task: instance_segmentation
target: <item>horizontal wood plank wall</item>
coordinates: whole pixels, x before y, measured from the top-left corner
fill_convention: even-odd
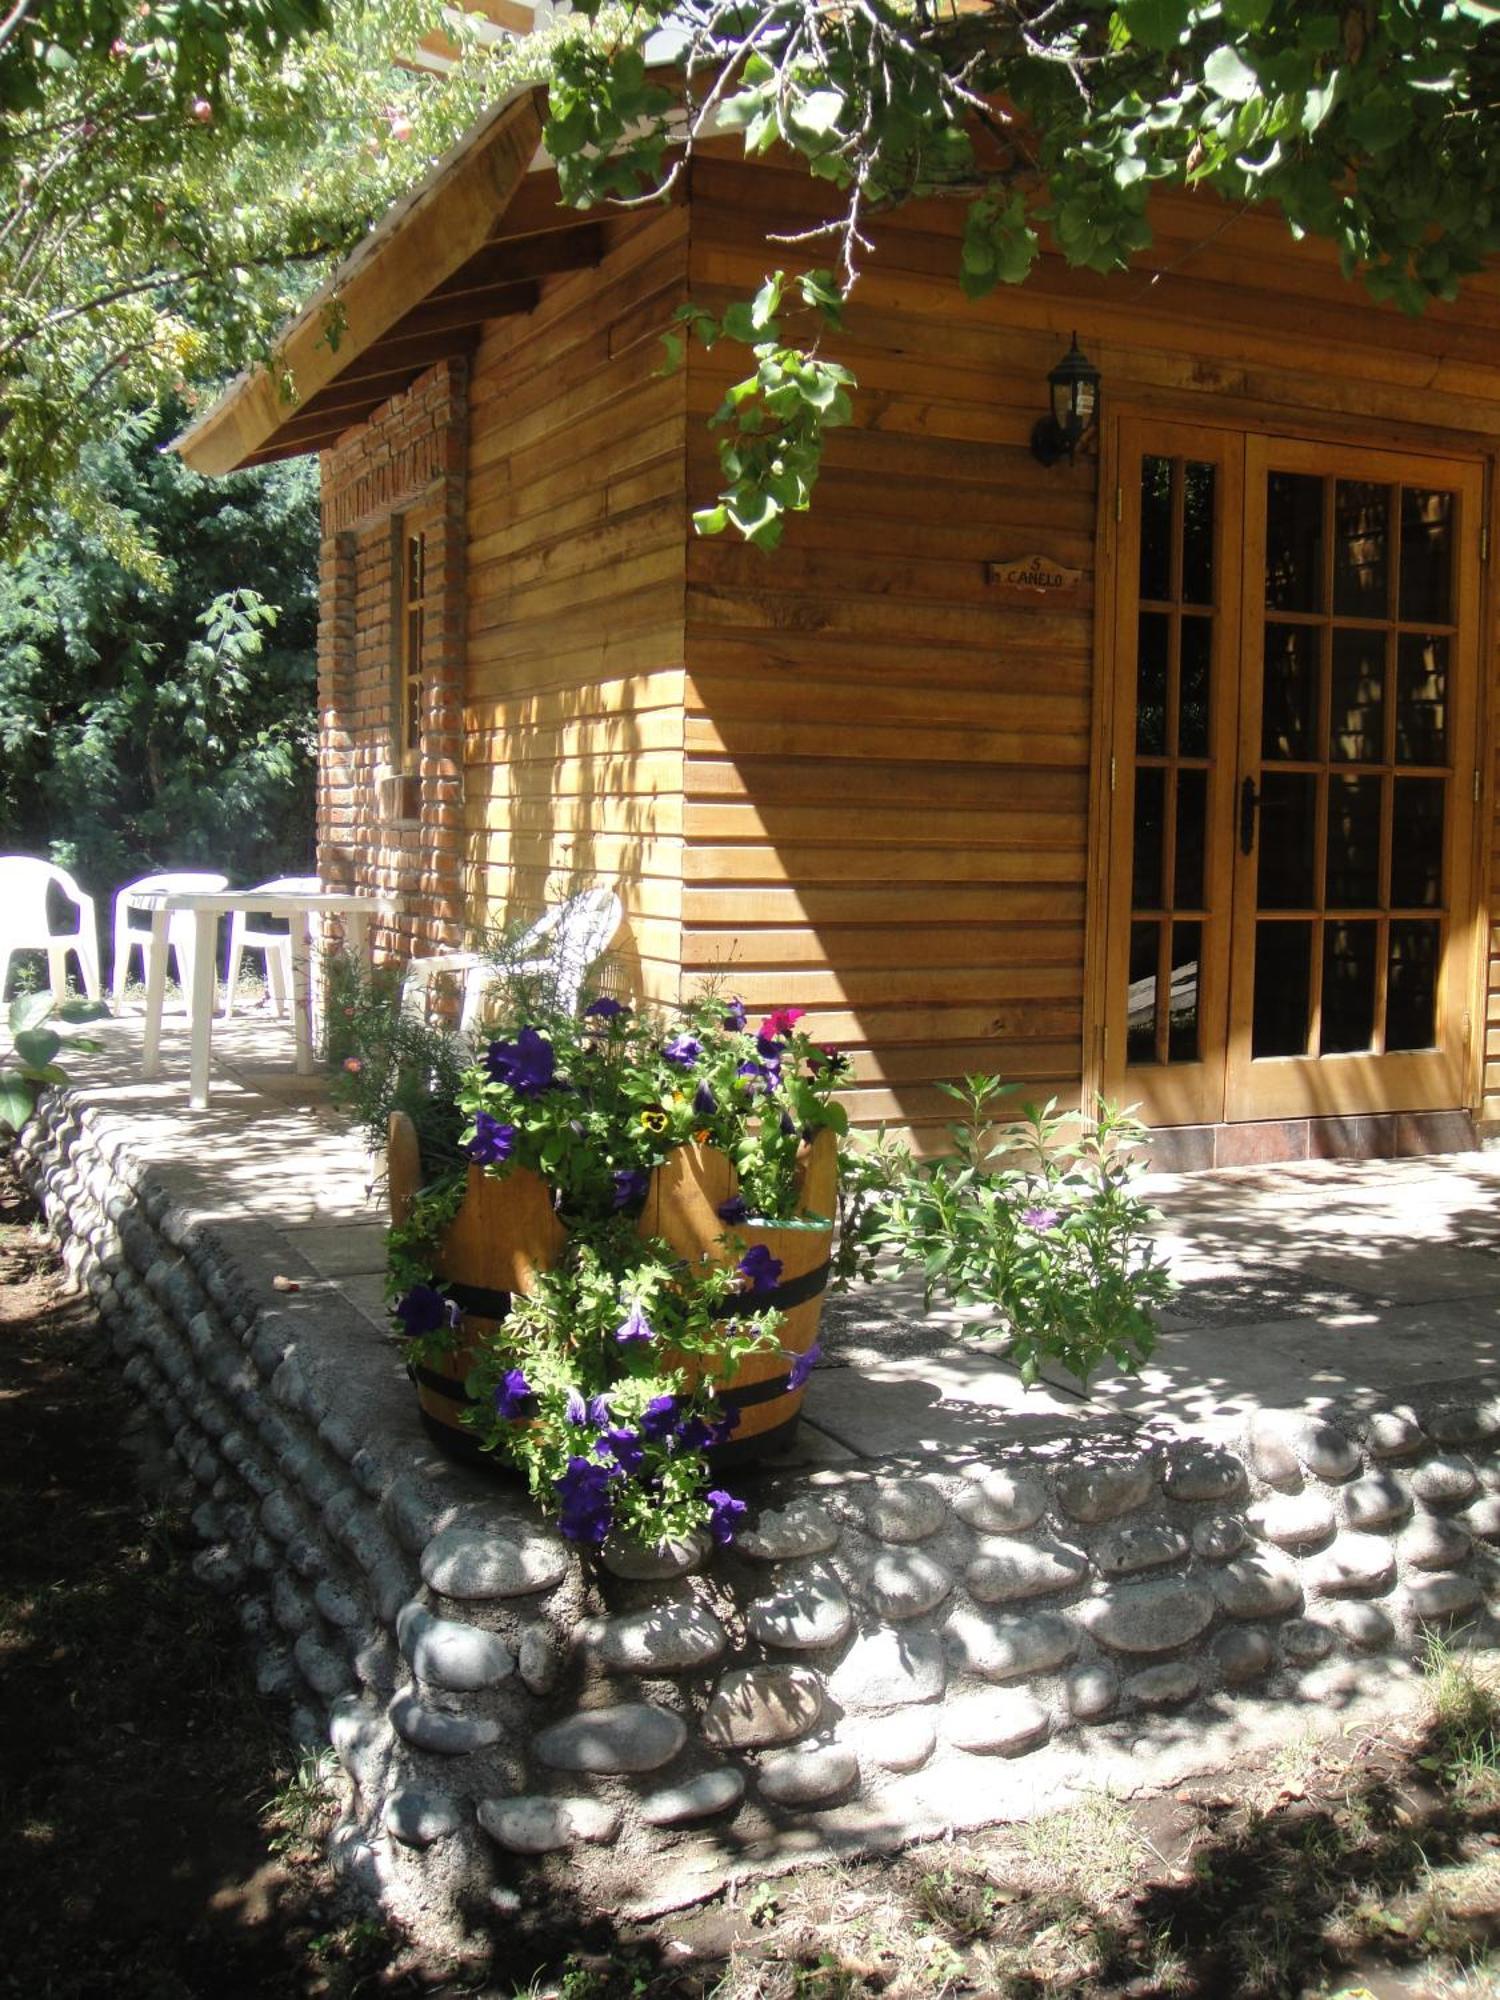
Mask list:
[[[532,917],[545,905],[595,882],[618,887],[628,918],[615,950],[618,983],[666,1001],[677,998],[681,941],[685,378],[657,379],[663,355],[658,335],[686,293],[686,218],[681,208],[608,225],[609,246],[600,266],[549,281],[535,312],[488,328],[474,360],[471,387],[468,676],[465,722],[467,884],[471,922],[496,924]]]
[[[1136,271],[1109,279],[1069,272],[1050,254],[1031,283],[969,305],[956,287],[962,206],[926,203],[879,224],[843,333],[825,344],[859,374],[855,425],[833,435],[813,505],[769,558],[730,535],[692,543],[688,557],[683,965],[686,987],[712,973],[754,1002],[801,1004],[815,1033],[848,1047],[856,1063],[850,1110],[862,1124],[888,1122],[931,1145],[951,1108],[934,1083],[974,1070],[997,1071],[1032,1096],[1076,1102],[1084,1074],[1086,926],[1093,700],[1096,459],[1044,469],[1029,454],[1030,429],[1046,406],[1046,379],[1075,326],[1112,399],[1273,429],[1302,426],[1398,445],[1477,449],[1500,439],[1500,279],[1487,279],[1464,305],[1415,322],[1372,308],[1317,246],[1294,244],[1281,222],[1178,196],[1158,204],[1156,245]],[[765,243],[765,231],[802,229],[827,212],[829,194],[804,174],[719,156],[698,159],[692,177],[690,295],[712,308],[751,294],[769,268],[825,261],[830,253]],[[689,501],[709,504],[720,481],[707,419],[747,358],[727,345],[689,361]],[[986,582],[986,562],[1040,553],[1085,571],[1070,597],[1022,596]],[[1500,1000],[1491,1006],[1494,1088],[1500,1089]]]

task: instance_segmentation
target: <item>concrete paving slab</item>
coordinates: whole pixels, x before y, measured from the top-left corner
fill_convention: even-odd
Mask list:
[[[290,1226],[280,1231],[288,1243],[324,1277],[369,1273],[383,1274],[386,1266],[386,1226],[383,1220],[334,1223],[320,1222]]]

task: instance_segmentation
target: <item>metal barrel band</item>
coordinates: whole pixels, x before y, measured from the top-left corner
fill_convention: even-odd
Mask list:
[[[826,1290],[831,1270],[831,1259],[826,1261],[802,1276],[765,1291],[736,1294],[712,1307],[712,1318],[729,1319],[749,1311],[758,1312],[771,1309],[789,1311],[818,1297]]]
[[[509,1293],[450,1279],[442,1281],[444,1293],[465,1314],[499,1321],[506,1318],[510,1312],[511,1297]]]

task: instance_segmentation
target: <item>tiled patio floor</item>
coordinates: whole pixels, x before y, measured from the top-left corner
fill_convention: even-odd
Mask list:
[[[812,1377],[796,1459],[809,1466],[865,1458],[941,1456],[1093,1420],[1103,1429],[1165,1426],[1237,1432],[1254,1406],[1385,1405],[1439,1383],[1465,1386],[1500,1372],[1500,1156],[1470,1154],[1384,1162],[1322,1162],[1154,1180],[1164,1242],[1181,1289],[1162,1318],[1158,1351],[1140,1376],[1100,1376],[1086,1392],[1060,1374],[1028,1393],[973,1316],[922,1312],[919,1291],[906,1283],[867,1287],[829,1302],[824,1363]],[[139,1079],[140,1016],[127,1015],[102,1027],[107,1053],[69,1063],[92,1099],[131,1121],[134,1149],[201,1216],[262,1223],[287,1275],[309,1293],[336,1288],[383,1337],[384,1212],[360,1146],[329,1108],[323,1083],[292,1077],[290,1030],[265,1016],[216,1025],[214,1097],[206,1113],[187,1108],[185,1024],[168,1016],[162,1078],[149,1084]]]

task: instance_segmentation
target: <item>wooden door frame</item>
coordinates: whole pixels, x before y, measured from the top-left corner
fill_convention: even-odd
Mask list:
[[[1119,538],[1116,495],[1121,492],[1121,432],[1129,420],[1237,431],[1245,437],[1277,437],[1349,449],[1441,458],[1479,466],[1481,477],[1481,547],[1478,577],[1478,677],[1474,708],[1478,793],[1473,815],[1469,883],[1470,912],[1478,933],[1472,972],[1470,1013],[1473,1027],[1462,1069],[1465,1093],[1461,1109],[1500,1120],[1500,1090],[1486,1100],[1484,1087],[1494,912],[1491,904],[1491,840],[1500,799],[1496,744],[1497,709],[1500,705],[1500,603],[1490,558],[1491,527],[1500,495],[1500,450],[1478,446],[1463,433],[1415,423],[1407,425],[1355,423],[1332,411],[1325,419],[1278,412],[1273,426],[1262,408],[1223,407],[1176,395],[1147,392],[1108,400],[1101,420],[1096,465],[1094,619],[1080,1102],[1085,1115],[1096,1114],[1103,1094],[1112,897],[1119,860],[1111,847],[1111,759],[1117,755]]]

